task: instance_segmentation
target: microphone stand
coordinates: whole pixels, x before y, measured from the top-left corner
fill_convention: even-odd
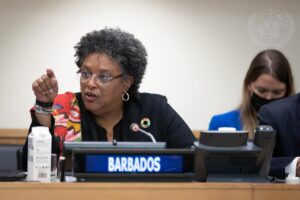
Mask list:
[[[150,137],[150,138],[154,144],[155,142],[156,144],[156,141],[152,134],[143,130],[139,128],[139,131],[143,133],[149,137]]]

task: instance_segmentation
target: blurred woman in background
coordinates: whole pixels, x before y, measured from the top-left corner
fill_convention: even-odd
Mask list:
[[[238,108],[223,114],[213,116],[209,125],[209,130],[217,130],[221,127],[232,127],[239,131],[244,129],[249,131],[250,138],[253,137],[253,132],[257,125],[258,125],[257,114],[260,108],[267,103],[289,96],[295,93],[292,71],[289,63],[287,59],[279,50],[270,49],[258,53],[252,61],[244,80],[243,85],[242,101]]]

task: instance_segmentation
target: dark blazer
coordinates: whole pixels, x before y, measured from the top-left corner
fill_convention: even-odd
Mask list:
[[[277,132],[276,139],[276,143],[274,148],[273,159],[271,164],[270,175],[280,178],[285,178],[285,168],[295,157],[300,156],[300,93],[296,94],[296,95],[279,100],[268,104],[262,107],[258,114],[259,124],[264,125],[269,125],[273,127]]]
[[[154,138],[159,141],[164,141],[167,143],[167,147],[172,148],[185,148],[193,145],[194,141],[196,140],[192,132],[185,122],[171,106],[167,102],[167,98],[163,96],[154,94],[144,93],[140,93],[138,97],[132,101],[130,101],[126,104],[124,109],[122,130],[123,134],[123,139],[127,141],[149,141],[149,137],[143,134],[139,134],[134,133],[130,130],[130,126],[132,123],[136,123],[143,129],[153,134]],[[150,126],[146,128],[142,128],[142,120],[146,118],[150,119]]]
[[[166,142],[168,148],[186,148],[192,146],[196,139],[190,129],[184,121],[173,108],[169,105],[165,96],[155,94],[143,93],[139,93],[138,97],[124,103],[123,113],[123,117],[121,121],[114,126],[114,138],[118,141],[152,141],[149,137],[142,133],[135,133],[130,128],[131,123],[137,123],[141,129],[151,133],[157,141]],[[102,127],[96,124],[91,115],[85,108],[80,93],[75,93],[79,103],[81,118],[81,123],[82,141],[107,141],[106,130]],[[27,170],[27,139],[23,149],[23,169]],[[52,152],[57,154],[59,145],[57,139],[52,136]],[[39,125],[38,121],[33,116],[33,120],[30,128]],[[145,119],[149,121],[149,126],[143,126],[142,124]],[[53,126],[50,129],[53,135]],[[53,117],[52,119],[54,125]]]

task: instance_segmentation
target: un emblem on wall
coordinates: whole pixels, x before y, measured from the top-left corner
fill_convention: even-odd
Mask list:
[[[295,29],[295,25],[292,16],[288,12],[275,9],[266,9],[264,10],[255,12],[249,17],[248,28],[248,33],[251,38],[258,46],[263,47],[282,47],[286,45],[292,37],[294,33]]]

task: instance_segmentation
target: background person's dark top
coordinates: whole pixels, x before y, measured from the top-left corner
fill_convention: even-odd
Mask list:
[[[277,131],[276,140],[270,172],[270,175],[280,178],[285,178],[285,168],[295,157],[300,156],[300,92],[298,94],[270,103],[262,107],[258,115],[259,123],[261,125],[270,125]]]
[[[114,127],[114,138],[118,141],[152,141],[149,137],[141,133],[135,133],[130,130],[130,126],[132,123],[136,123],[143,129],[153,134],[154,138],[158,141],[162,141],[166,142],[168,148],[186,148],[192,146],[196,139],[190,129],[181,117],[177,113],[167,102],[167,98],[163,96],[154,94],[144,93],[140,93],[137,98],[124,103],[123,117]],[[106,130],[102,127],[95,123],[90,112],[85,109],[84,104],[82,100],[81,93],[76,93],[80,108],[81,118],[82,141],[107,141]],[[27,171],[27,147],[28,137],[23,147],[22,162],[23,170]],[[56,137],[52,137],[52,153],[58,153],[58,141]],[[148,128],[142,128],[140,122],[145,118],[149,118],[151,124]],[[29,132],[31,131],[31,127],[40,125],[33,115],[33,117]],[[54,119],[52,117],[52,126],[49,131],[53,134]]]

